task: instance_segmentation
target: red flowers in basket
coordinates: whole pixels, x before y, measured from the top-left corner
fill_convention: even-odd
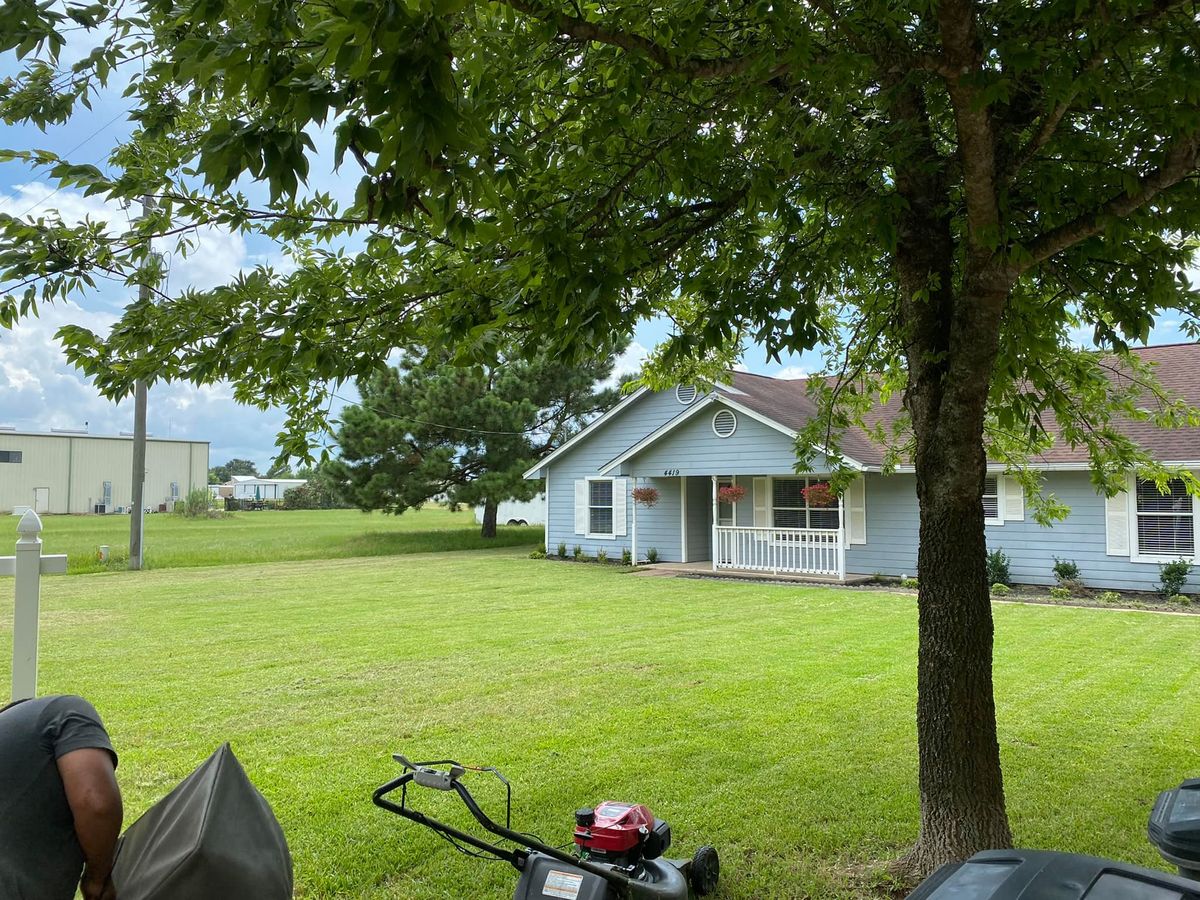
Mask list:
[[[649,486],[632,488],[631,494],[634,501],[649,508],[654,506],[660,500],[660,494],[657,488]]]
[[[735,504],[741,501],[746,495],[746,490],[744,486],[738,485],[726,485],[718,488],[717,495],[720,503],[731,504]]]
[[[836,505],[839,497],[832,490],[830,484],[823,482],[816,482],[802,489],[807,505],[811,507],[828,507]]]

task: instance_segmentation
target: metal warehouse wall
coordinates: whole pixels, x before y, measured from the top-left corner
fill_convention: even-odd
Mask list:
[[[0,463],[0,511],[11,511],[13,506],[34,506],[36,488],[45,488],[48,494],[45,511],[52,513],[90,513],[104,498],[104,482],[111,482],[112,492],[109,511],[130,506],[132,490],[132,439],[127,437],[0,432],[0,451],[21,451],[22,463]],[[172,483],[176,484],[179,498],[184,497],[190,489],[207,486],[208,448],[207,442],[170,441],[151,438],[147,442],[146,478],[144,495],[146,506],[153,508],[172,498]]]

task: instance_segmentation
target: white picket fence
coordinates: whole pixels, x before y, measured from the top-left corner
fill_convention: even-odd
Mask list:
[[[42,522],[36,512],[31,509],[24,512],[17,526],[18,536],[15,557],[0,557],[0,576],[15,576],[15,601],[13,626],[12,681],[12,700],[28,699],[36,696],[39,630],[40,575],[62,573],[67,569],[67,555],[43,555],[40,535],[43,529]]]

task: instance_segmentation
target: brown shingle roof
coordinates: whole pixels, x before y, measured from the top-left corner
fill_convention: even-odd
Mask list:
[[[717,389],[729,399],[798,432],[817,412],[816,404],[808,395],[809,379],[783,380],[736,371],[733,376],[731,390]],[[1200,408],[1200,344],[1174,344],[1134,349],[1136,355],[1155,366],[1156,375],[1168,395]],[[1200,427],[1164,429],[1152,423],[1123,420],[1119,425],[1121,432],[1139,444],[1161,462],[1188,462],[1200,460]],[[842,452],[859,463],[877,467],[884,461],[885,447],[859,428],[853,427],[840,437]],[[1087,453],[1083,447],[1073,448],[1061,441],[1056,441],[1053,447],[1038,460],[1043,464],[1088,463]],[[879,423],[890,424],[903,412],[901,397],[894,396],[867,417],[868,425]]]

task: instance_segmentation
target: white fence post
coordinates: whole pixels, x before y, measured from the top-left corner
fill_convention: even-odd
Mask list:
[[[60,573],[66,571],[67,557],[63,555],[42,556],[42,521],[32,508],[22,516],[17,528],[19,536],[15,557],[0,558],[0,575],[11,574],[15,576],[15,601],[13,626],[12,681],[12,700],[27,699],[36,696],[40,591],[40,574]]]

